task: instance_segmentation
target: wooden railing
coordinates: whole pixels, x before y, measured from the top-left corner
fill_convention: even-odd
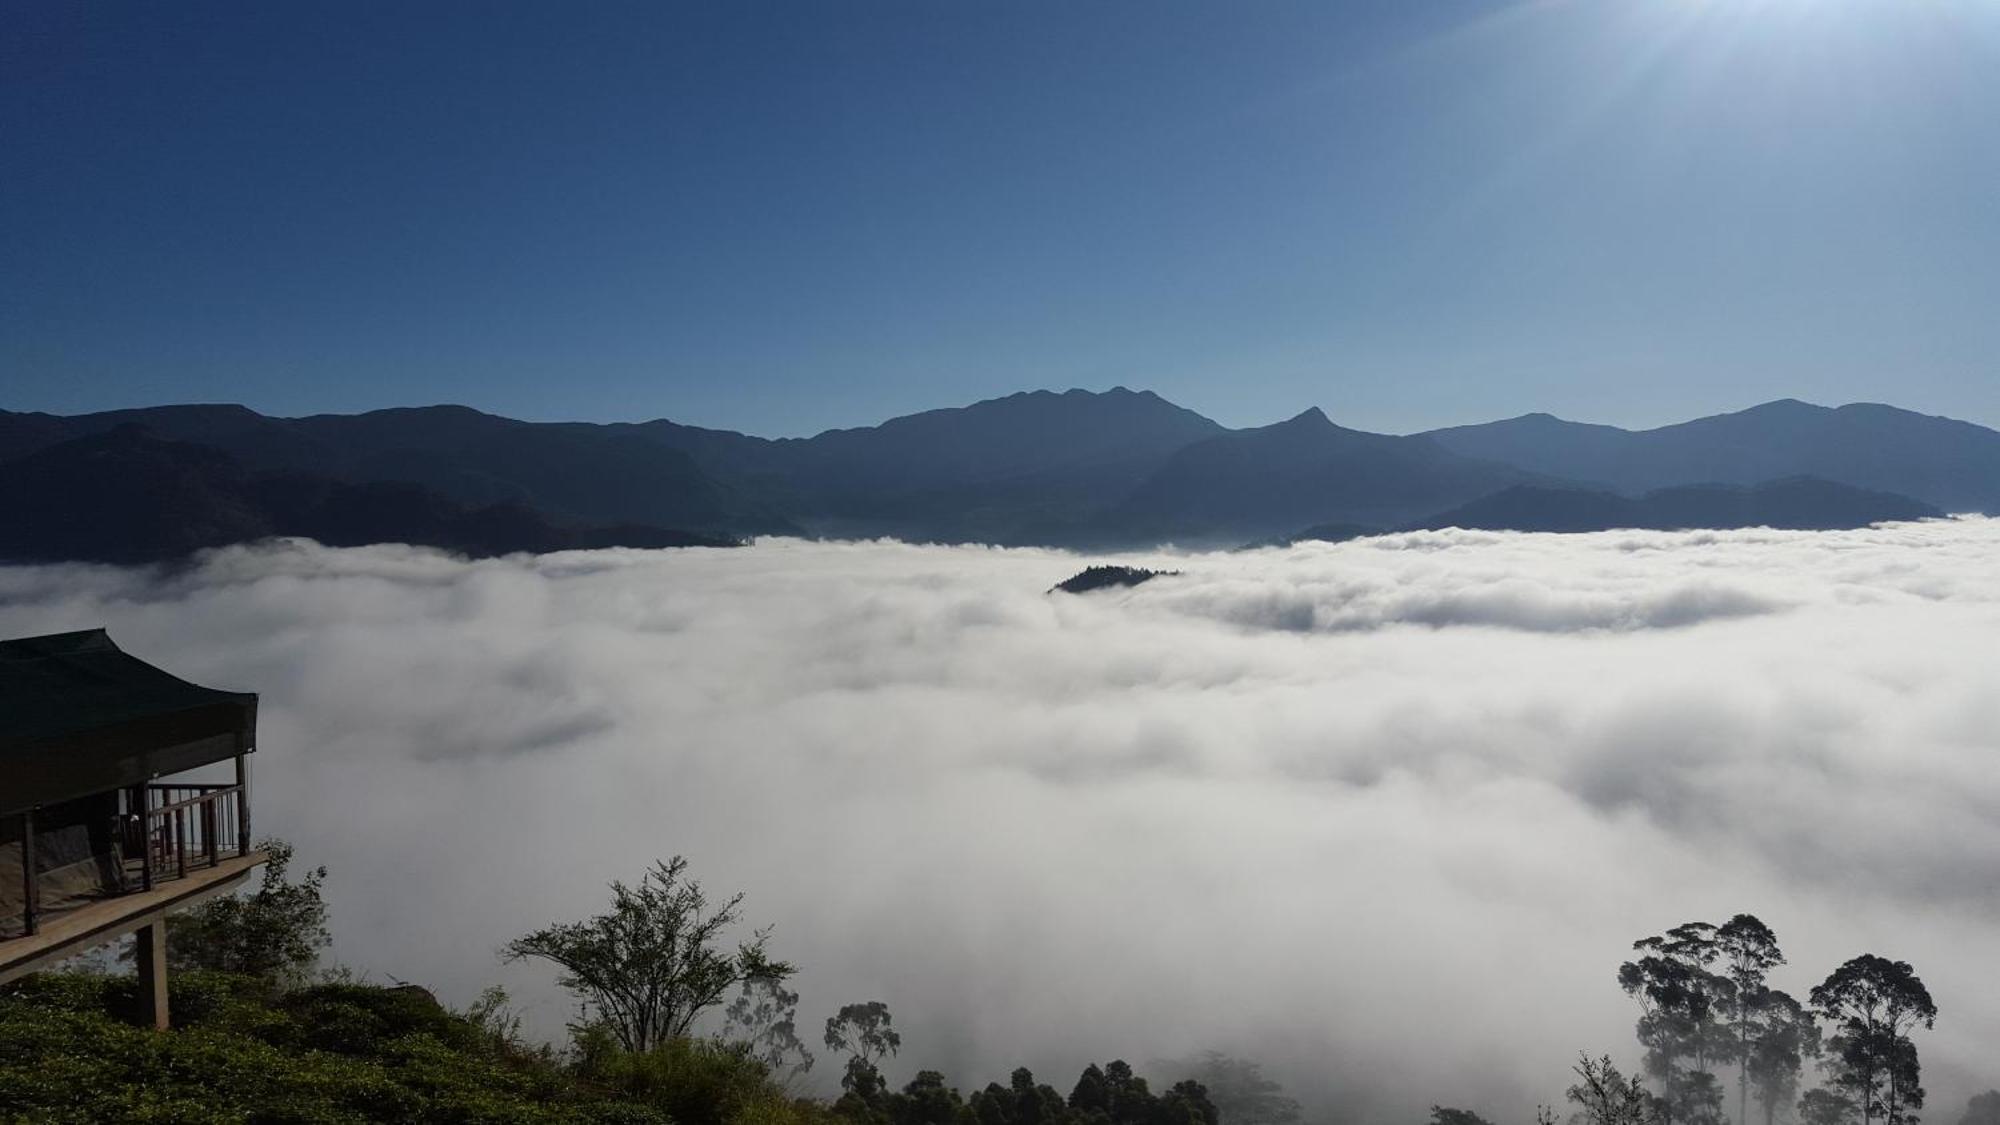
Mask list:
[[[223,859],[249,853],[247,804],[243,785],[153,785],[144,786],[144,812],[138,817],[141,840],[128,841],[128,857],[136,849],[140,859],[139,881],[142,889],[151,890],[158,881],[186,876],[189,871],[214,866]]]

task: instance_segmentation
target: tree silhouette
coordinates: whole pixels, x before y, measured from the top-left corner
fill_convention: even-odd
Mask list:
[[[1852,1096],[1861,1113],[1863,1124],[1904,1125],[1913,1121],[1924,1100],[1918,1055],[1908,1033],[1916,1027],[1932,1028],[1938,1011],[1926,988],[1907,962],[1893,961],[1867,953],[1843,964],[1812,990],[1811,1001],[1820,1018],[1835,1028],[1828,1044],[1834,1057],[1834,1083]]]
[[[1709,1060],[1726,1037],[1716,1019],[1727,1003],[1733,987],[1729,979],[1708,969],[1720,954],[1716,926],[1693,921],[1634,943],[1633,949],[1643,955],[1620,966],[1618,980],[1624,990],[1640,1002],[1642,1013],[1635,1032],[1646,1050],[1645,1067],[1661,1082],[1665,1124],[1710,1125],[1721,1120],[1721,1088],[1709,1068]]]
[[[1854,1118],[1854,1102],[1842,1089],[1836,1087],[1814,1089],[1806,1092],[1800,1099],[1797,1107],[1800,1125],[1850,1125]]]
[[[1756,917],[1739,913],[1716,930],[1713,941],[1723,968],[1723,975],[1730,983],[1728,999],[1734,1059],[1738,1069],[1739,1101],[1738,1125],[1747,1125],[1754,1022],[1768,1001],[1767,975],[1771,969],[1785,962],[1773,931]]]
[[[782,980],[768,977],[744,979],[738,996],[725,1010],[726,1022],[722,1037],[727,1041],[747,1044],[754,1057],[763,1063],[780,1083],[787,1083],[810,1071],[816,1059],[798,1036],[796,1019],[799,994],[785,988]]]
[[[1753,1030],[1746,1064],[1750,1094],[1763,1111],[1764,1125],[1774,1125],[1781,1108],[1791,1104],[1797,1095],[1801,1069],[1806,1058],[1818,1056],[1821,1049],[1820,1032],[1811,1012],[1790,995],[1780,990],[1766,989],[1759,996],[1752,1013]]]
[[[1654,1125],[1662,1116],[1662,1103],[1646,1091],[1637,1075],[1625,1077],[1607,1056],[1593,1060],[1586,1053],[1572,1069],[1580,1081],[1567,1089],[1566,1098],[1579,1109],[1572,1119],[1578,1125]]]
[[[1302,1108],[1296,1100],[1286,1095],[1281,1084],[1265,1076],[1259,1063],[1210,1050],[1194,1059],[1175,1064],[1155,1064],[1152,1070],[1184,1074],[1204,1088],[1223,1125],[1294,1125],[1302,1117]]]
[[[1992,1090],[1969,1099],[1966,1111],[1957,1125],[2000,1125],[2000,1090]]]
[[[635,887],[614,881],[612,910],[580,922],[551,925],[511,941],[500,951],[507,962],[533,958],[551,961],[564,970],[558,982],[579,994],[626,1051],[641,1052],[687,1034],[696,1017],[722,1001],[729,991],[748,980],[765,978],[780,982],[793,974],[794,966],[767,958],[768,930],[758,930],[732,954],[717,949],[722,933],[739,920],[740,892],[711,913],[700,883],[685,878],[687,861],[677,856],[652,868]]]
[[[174,970],[198,969],[247,974],[281,984],[299,984],[309,979],[318,960],[319,950],[329,944],[328,910],[321,891],[328,870],[323,866],[311,869],[296,883],[287,878],[295,848],[282,839],[265,839],[256,846],[268,854],[257,891],[213,899],[168,919],[167,956]]]
[[[901,1041],[900,1034],[893,1029],[891,1013],[882,1000],[844,1005],[836,1015],[825,1022],[824,1041],[828,1049],[849,1055],[842,1085],[848,1091],[878,1088],[882,1085],[876,1061],[898,1053]]]

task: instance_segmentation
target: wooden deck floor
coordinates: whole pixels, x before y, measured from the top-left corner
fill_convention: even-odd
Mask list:
[[[158,882],[153,891],[140,891],[109,897],[44,917],[36,935],[0,940],[0,985],[157,921],[169,912],[236,889],[268,856],[260,851],[243,856],[220,859],[214,867],[191,868],[187,876]]]

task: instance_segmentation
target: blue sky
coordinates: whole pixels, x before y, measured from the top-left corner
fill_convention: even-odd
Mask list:
[[[1541,410],[1628,425],[1656,424],[1780,397],[1883,401],[2000,425],[2000,4],[1990,0],[1361,0],[1345,3],[915,3],[19,4],[8,0],[0,49],[0,407],[68,412],[169,401],[238,401],[281,415],[451,401],[526,418],[674,419],[784,436],[1035,387],[1148,387],[1231,425],[1258,424],[1316,404],[1347,425],[1402,431]]]

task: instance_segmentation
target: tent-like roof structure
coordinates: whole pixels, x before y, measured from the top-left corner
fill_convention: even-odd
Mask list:
[[[0,814],[103,792],[234,757],[255,748],[256,694],[220,691],[191,684],[122,651],[102,629],[0,641]]]

